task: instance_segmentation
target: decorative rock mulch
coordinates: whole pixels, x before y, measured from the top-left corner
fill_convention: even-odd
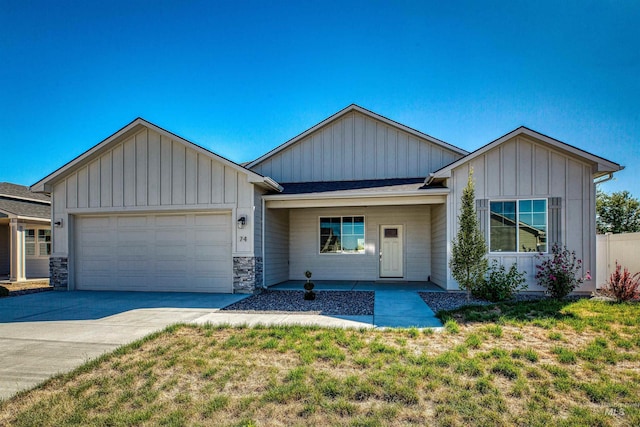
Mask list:
[[[490,305],[495,303],[481,299],[475,298],[471,296],[468,302],[466,293],[462,292],[419,292],[420,296],[431,309],[436,313],[441,310],[454,310],[467,305]],[[535,301],[548,298],[543,294],[518,294],[510,301]]]
[[[316,300],[304,300],[304,291],[294,291],[290,290],[280,291],[265,290],[261,293],[232,304],[222,309],[224,311],[234,311],[254,313],[276,313],[289,312],[309,314],[338,315],[373,315],[375,292],[367,291],[316,291]]]

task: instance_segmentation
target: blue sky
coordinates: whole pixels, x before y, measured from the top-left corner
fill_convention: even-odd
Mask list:
[[[627,166],[614,181],[602,185],[605,191],[629,190],[639,198],[640,128],[640,7],[639,1],[318,1],[118,1],[56,1],[0,0],[0,180],[30,185],[105,138],[139,116],[237,162],[250,161],[348,105],[354,103],[467,150],[473,150],[522,125]]]

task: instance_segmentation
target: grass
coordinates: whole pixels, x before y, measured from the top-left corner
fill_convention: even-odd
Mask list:
[[[225,426],[318,425],[368,426],[405,425],[640,425],[640,306],[582,300],[575,302],[547,301],[465,308],[439,314],[447,326],[440,332],[425,332],[415,329],[382,331],[330,329],[293,326],[244,328],[183,325],[171,327],[88,363],[70,373],[57,376],[39,386],[0,403],[0,425],[20,426],[43,425],[67,426],[140,425],[216,425]]]

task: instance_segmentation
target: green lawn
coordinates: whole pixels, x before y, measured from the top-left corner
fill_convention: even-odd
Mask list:
[[[443,332],[408,330],[379,331],[286,327],[251,328],[175,326],[93,361],[69,374],[58,376],[37,388],[0,403],[0,425],[101,425],[227,425],[231,426],[320,425],[375,426],[398,425],[640,425],[640,305],[607,303],[582,300],[575,302],[539,302],[464,308],[454,312],[440,313],[447,326]]]

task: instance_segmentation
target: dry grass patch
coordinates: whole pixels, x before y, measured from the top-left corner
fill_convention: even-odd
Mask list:
[[[350,425],[354,426],[419,425],[639,425],[640,421],[640,312],[638,306],[581,301],[554,307],[539,303],[525,307],[498,306],[501,318],[492,320],[468,320],[483,317],[482,308],[463,309],[448,318],[452,322],[447,330],[436,334],[413,330],[384,331],[327,329],[294,326],[249,328],[176,326],[123,348],[0,404],[0,425],[247,425]],[[574,362],[568,363],[558,355],[573,354]],[[550,337],[550,331],[560,331],[561,339]],[[526,311],[526,319],[517,318],[521,309]]]

